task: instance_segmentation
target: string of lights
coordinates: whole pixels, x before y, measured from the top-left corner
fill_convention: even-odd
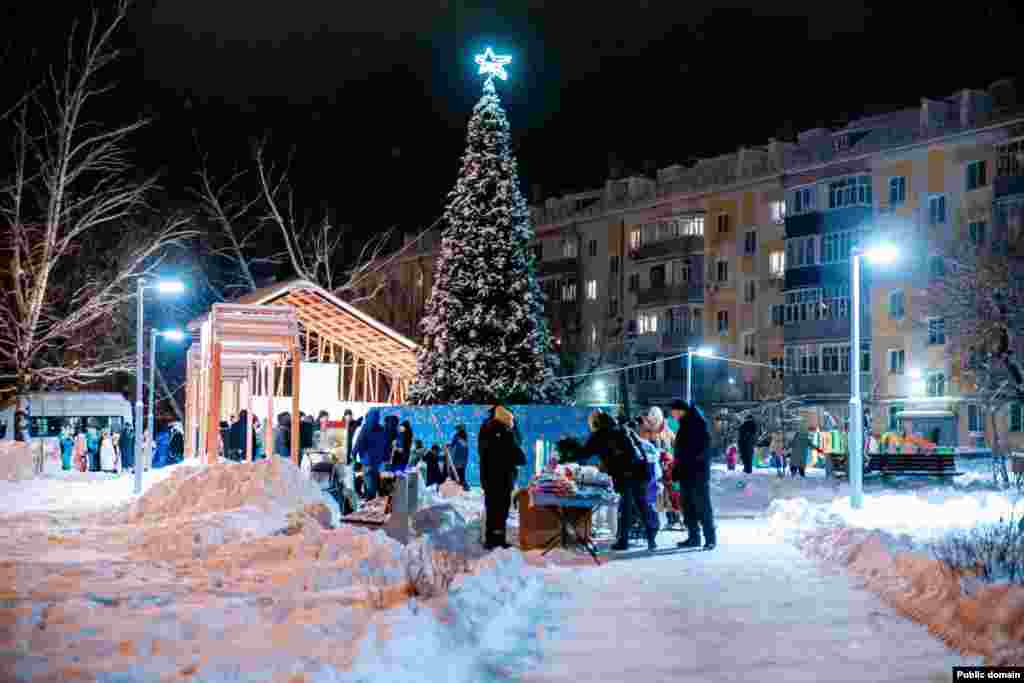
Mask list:
[[[755,361],[748,361],[710,354],[700,354],[696,352],[687,351],[677,354],[663,357],[656,360],[637,363],[630,365],[558,377],[564,380],[582,378],[601,375],[612,374],[642,367],[649,366],[668,361],[684,358],[691,353],[700,357],[712,360],[721,360],[739,365],[743,365],[770,368],[775,368],[775,366]]]

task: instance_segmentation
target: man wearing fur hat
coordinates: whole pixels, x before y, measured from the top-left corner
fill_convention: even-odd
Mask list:
[[[518,474],[518,467],[527,463],[517,436],[514,415],[506,406],[498,405],[492,409],[489,419],[484,422],[479,432],[478,445],[481,485],[484,491],[486,514],[486,548],[509,547],[506,538],[506,523],[511,504],[511,496]]]

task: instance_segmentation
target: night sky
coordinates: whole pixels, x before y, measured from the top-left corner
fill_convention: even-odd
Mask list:
[[[354,2],[235,0],[144,0],[135,5],[121,42],[126,55],[115,71],[121,86],[104,104],[105,114],[122,121],[141,114],[154,117],[148,131],[134,139],[138,161],[145,170],[161,170],[168,193],[183,196],[199,159],[194,140],[199,139],[214,168],[226,171],[247,162],[250,141],[269,133],[276,154],[295,151],[293,180],[301,207],[313,212],[326,205],[340,220],[369,232],[395,225],[410,232],[435,220],[456,177],[468,116],[480,92],[473,56],[486,45],[513,56],[509,80],[498,85],[513,128],[525,193],[539,183],[545,196],[596,187],[606,178],[611,153],[629,169],[643,170],[648,159],[658,167],[695,157],[716,155],[850,117],[917,104],[921,96],[945,96],[962,87],[985,87],[1000,77],[1019,77],[1021,25],[1009,4],[974,3],[946,9],[912,3],[754,3],[756,11],[721,2],[596,3],[507,1],[482,5],[424,0]],[[2,62],[5,102],[25,77],[61,51],[73,11],[44,3],[19,3],[5,18],[8,48]],[[66,3],[83,13],[88,3]]]

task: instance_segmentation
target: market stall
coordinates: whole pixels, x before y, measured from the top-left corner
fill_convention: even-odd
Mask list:
[[[543,547],[545,555],[556,547],[587,552],[598,562],[597,549],[593,542],[593,515],[598,508],[618,505],[618,496],[613,492],[611,479],[595,467],[572,464],[561,465],[551,462],[543,471],[531,479],[529,487],[519,499],[519,520],[520,548],[526,550]]]

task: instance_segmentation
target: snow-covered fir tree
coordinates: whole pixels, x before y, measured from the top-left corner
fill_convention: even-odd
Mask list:
[[[417,377],[409,393],[410,402],[422,404],[449,403],[556,403],[565,401],[564,384],[555,377],[556,358],[551,352],[549,332],[544,313],[544,295],[535,277],[535,266],[529,244],[534,234],[528,207],[519,189],[517,163],[511,151],[509,124],[492,81],[488,79],[470,120],[460,174],[445,211],[441,248],[422,326],[424,338],[418,357]]]

